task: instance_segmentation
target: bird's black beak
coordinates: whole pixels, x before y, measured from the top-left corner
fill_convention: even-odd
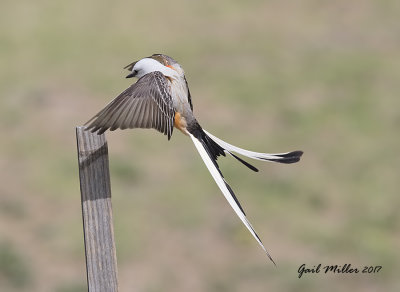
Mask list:
[[[126,78],[130,78],[135,77],[136,73],[135,71],[126,76]]]
[[[124,67],[124,69],[126,69],[130,71],[132,71],[128,76],[127,74],[126,78],[131,78],[136,76],[137,72],[138,71],[133,71],[132,72],[133,68],[137,62],[136,60],[135,62],[133,62],[130,64]]]

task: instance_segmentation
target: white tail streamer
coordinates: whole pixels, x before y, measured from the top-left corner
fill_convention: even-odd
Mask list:
[[[255,152],[240,148],[236,146],[230,144],[222,140],[203,129],[204,132],[215,142],[223,148],[227,150],[253,159],[265,161],[265,160],[269,160],[276,161],[282,159],[282,155],[283,156],[290,154],[292,152],[279,153],[275,153],[273,154],[269,153],[265,153]]]
[[[253,236],[265,252],[271,261],[275,264],[275,263],[258,236],[255,231],[251,224],[246,217],[238,203],[235,199],[235,195],[231,191],[221,174],[215,163],[209,155],[207,151],[199,140],[191,134],[189,134],[202,159],[204,162],[213,178],[222,192],[224,196],[237,215]]]

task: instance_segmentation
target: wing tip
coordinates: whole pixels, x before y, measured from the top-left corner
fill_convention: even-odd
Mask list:
[[[92,133],[96,133],[97,135],[101,135],[106,131],[108,130],[108,127],[104,127],[98,126],[92,124],[87,126],[87,122],[84,126],[84,131],[90,131]]]

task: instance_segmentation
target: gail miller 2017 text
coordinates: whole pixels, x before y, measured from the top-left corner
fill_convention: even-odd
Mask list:
[[[359,273],[370,274],[378,273],[382,268],[382,266],[365,266],[361,269],[352,267],[352,265],[350,264],[338,265],[327,265],[322,267],[322,264],[315,265],[311,268],[307,267],[306,264],[303,264],[299,267],[298,272],[298,278],[300,278],[305,274],[317,274],[321,272],[322,270],[325,274],[329,273],[338,274],[350,274],[354,273],[355,274]]]

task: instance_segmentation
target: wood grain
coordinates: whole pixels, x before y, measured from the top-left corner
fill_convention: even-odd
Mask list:
[[[116,250],[114,238],[110,180],[107,143],[104,134],[98,135],[84,130],[84,127],[77,127],[76,131],[78,156],[82,211],[87,274],[88,290],[90,292],[118,291]]]

